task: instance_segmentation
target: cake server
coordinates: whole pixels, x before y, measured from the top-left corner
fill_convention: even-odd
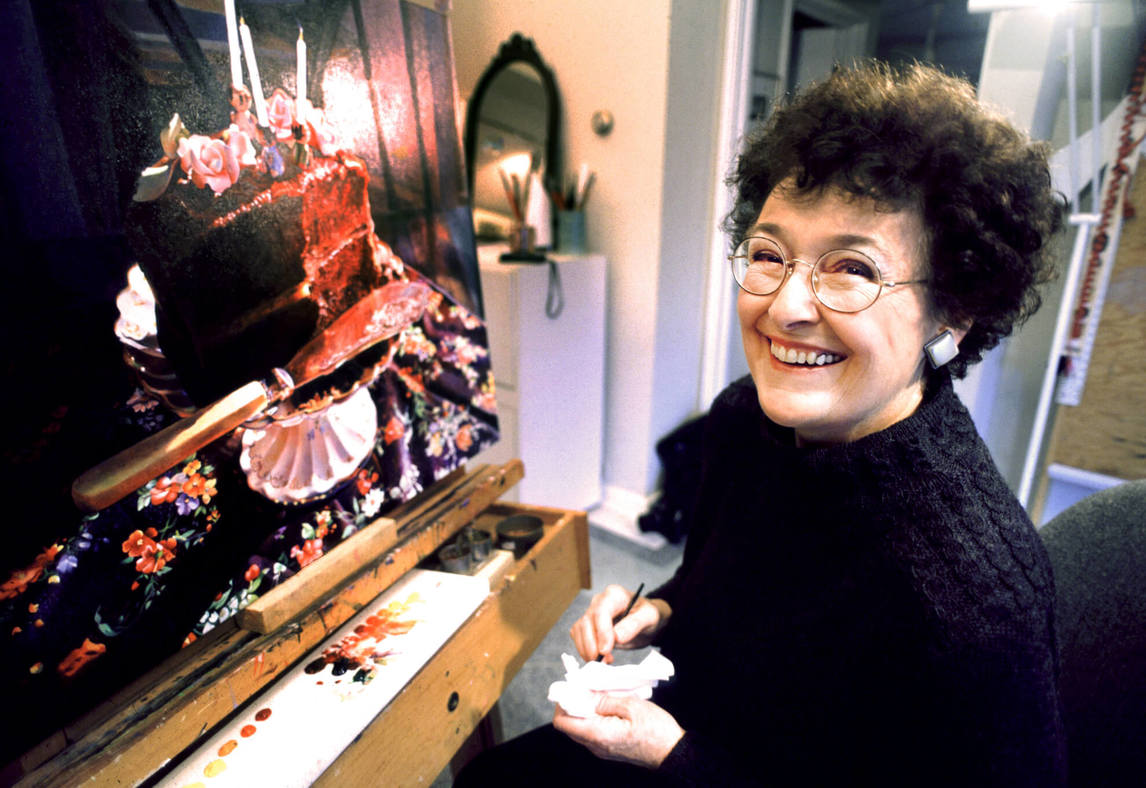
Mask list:
[[[252,381],[184,419],[154,434],[88,470],[76,479],[72,487],[72,499],[81,510],[91,512],[106,508],[181,461],[188,456],[288,397],[298,388],[329,373],[367,349],[395,335],[421,317],[429,301],[431,288],[423,282],[396,281],[373,290],[340,316],[325,330],[301,348],[283,369],[274,369],[269,380]]]

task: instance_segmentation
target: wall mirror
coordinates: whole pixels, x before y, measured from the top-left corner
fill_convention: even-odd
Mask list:
[[[531,39],[516,33],[505,42],[478,81],[468,105],[464,141],[475,230],[479,243],[505,240],[508,236],[510,227],[516,221],[502,174],[509,176],[511,189],[514,175],[522,184],[527,179],[532,165],[540,173],[543,182],[560,177],[559,144],[560,106],[554,74],[543,62]]]

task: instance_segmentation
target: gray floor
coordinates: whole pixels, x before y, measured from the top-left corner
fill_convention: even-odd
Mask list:
[[[593,589],[580,591],[576,599],[506,689],[499,703],[504,736],[511,738],[550,721],[553,713],[552,704],[546,699],[550,683],[561,679],[563,672],[560,656],[562,652],[576,654],[568,632],[571,626],[587,607],[592,596],[610,583],[617,582],[633,590],[643,582],[647,591],[655,588],[670,577],[679,563],[683,547],[670,544],[656,551],[651,551],[607,532],[590,528],[590,552]],[[640,661],[645,651],[618,654],[618,662]],[[434,788],[446,788],[451,782],[447,771],[432,783]]]

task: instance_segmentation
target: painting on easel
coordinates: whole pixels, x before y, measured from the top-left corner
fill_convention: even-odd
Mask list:
[[[13,210],[5,233],[14,257],[4,328],[20,331],[7,378],[30,384],[18,387],[4,458],[5,479],[13,486],[11,517],[23,527],[11,539],[0,569],[0,702],[23,709],[21,730],[0,751],[0,764],[15,758],[180,649],[211,635],[250,603],[319,561],[324,553],[458,469],[499,435],[455,103],[447,4],[411,0],[105,0],[59,14],[31,0],[13,3],[9,29],[15,46],[5,48],[7,137],[3,202]],[[140,441],[173,425],[195,424],[212,403],[257,383],[261,399],[237,426],[164,455]],[[106,477],[85,470],[128,467],[119,450],[145,456],[159,469],[113,494],[100,485]],[[93,495],[75,497],[91,511],[77,512],[67,491],[76,477],[97,479]]]

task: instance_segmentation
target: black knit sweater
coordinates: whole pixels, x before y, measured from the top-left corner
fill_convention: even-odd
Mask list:
[[[1003,481],[946,376],[940,376],[912,417],[853,443],[815,449],[796,449],[792,433],[764,418],[751,380],[745,377],[724,391],[711,409],[698,507],[681,566],[673,578],[650,596],[666,599],[674,612],[657,642],[676,665],[676,677],[653,696],[687,731],[659,771],[687,785],[769,784],[1063,785],[1065,744],[1057,697],[1052,575],[1046,554],[1032,524]]]

